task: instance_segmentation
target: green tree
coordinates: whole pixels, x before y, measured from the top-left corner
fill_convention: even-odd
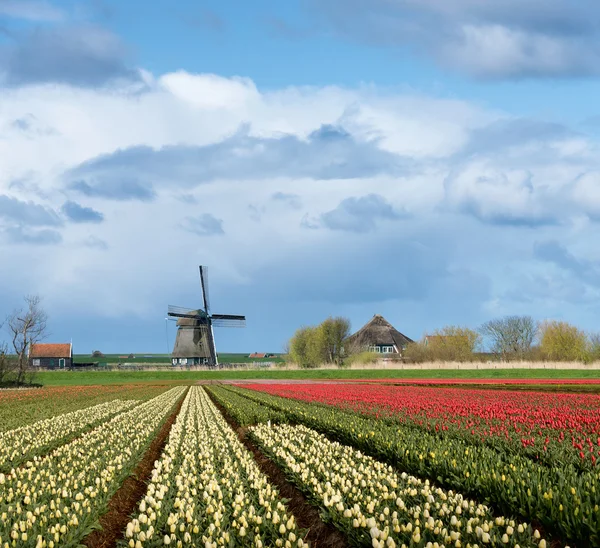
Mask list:
[[[476,331],[467,327],[453,326],[447,326],[437,330],[430,336],[426,338],[426,345],[431,358],[436,361],[471,361],[475,358],[474,354],[481,344],[481,335]]]
[[[343,342],[348,336],[350,325],[347,319],[338,317],[334,318],[330,317],[317,326],[306,326],[297,330],[288,344],[290,359],[303,368],[313,368],[328,363],[341,364],[343,353]]]
[[[301,327],[294,334],[289,343],[289,354],[293,362],[297,364],[301,367],[309,367],[308,348],[311,327]]]
[[[330,317],[320,324],[324,341],[326,357],[326,362],[341,365],[344,351],[344,340],[348,337],[350,330],[350,323],[348,319],[341,317]]]
[[[541,334],[540,341],[541,350],[545,358],[552,361],[588,361],[590,357],[591,344],[585,332],[577,327],[567,322],[551,320],[542,323],[540,330]]]

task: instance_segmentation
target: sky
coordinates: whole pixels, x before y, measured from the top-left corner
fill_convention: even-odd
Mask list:
[[[162,353],[172,350],[176,326],[165,319],[168,304],[194,308],[201,304],[198,264],[208,265],[212,313],[246,314],[246,329],[216,329],[217,348],[223,352],[281,351],[298,326],[316,324],[329,316],[346,316],[356,330],[378,313],[413,340],[447,324],[475,327],[490,319],[514,313],[568,321],[597,332],[600,309],[600,102],[600,2],[589,0],[269,0],[242,1],[92,0],[0,0],[0,319],[22,305],[24,295],[38,294],[49,317],[49,342],[73,341],[75,352]]]

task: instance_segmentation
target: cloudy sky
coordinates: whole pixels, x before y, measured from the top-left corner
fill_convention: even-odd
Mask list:
[[[154,0],[0,0],[0,318],[20,304],[23,294],[39,294],[50,317],[52,342],[73,339],[76,352],[166,352],[174,339],[174,326],[164,321],[167,304],[195,307],[201,302],[197,265],[209,264],[212,312],[247,314],[247,329],[216,332],[220,351],[280,351],[295,328],[336,314],[349,317],[355,329],[379,312],[412,339],[448,323],[476,326],[491,317],[522,313],[571,321],[588,330],[597,330],[600,310],[600,103],[600,4],[595,0],[333,0],[180,1]]]

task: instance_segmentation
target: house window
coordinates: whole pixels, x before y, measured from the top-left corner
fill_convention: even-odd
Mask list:
[[[40,360],[39,358],[37,359],[33,359],[33,366],[40,366]]]
[[[381,350],[382,353],[394,353],[394,347],[392,346],[383,346]]]

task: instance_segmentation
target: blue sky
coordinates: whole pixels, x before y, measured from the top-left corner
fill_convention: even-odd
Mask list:
[[[448,323],[475,326],[493,317],[513,313],[568,320],[595,331],[600,304],[600,257],[596,243],[600,213],[600,108],[600,6],[593,1],[539,0],[307,0],[239,2],[88,1],[0,0],[0,317],[12,311],[25,293],[41,294],[50,317],[52,341],[73,339],[77,352],[164,352],[174,339],[174,326],[165,326],[166,305],[194,306],[199,300],[198,263],[210,265],[213,311],[248,315],[246,330],[218,330],[217,343],[222,351],[279,351],[298,325],[316,323],[330,315],[348,315],[355,329],[379,312],[413,339]]]

